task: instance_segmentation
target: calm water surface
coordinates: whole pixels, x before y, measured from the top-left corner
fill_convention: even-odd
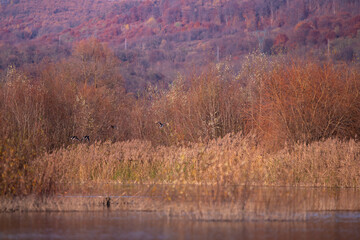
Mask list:
[[[343,211],[314,213],[310,214],[308,221],[286,221],[282,222],[260,221],[225,222],[185,220],[163,216],[156,213],[138,212],[126,212],[106,210],[95,212],[61,212],[39,213],[0,213],[0,239],[99,239],[220,239],[312,239],[360,239],[360,213]]]

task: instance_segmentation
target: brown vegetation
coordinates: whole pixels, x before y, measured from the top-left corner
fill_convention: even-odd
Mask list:
[[[360,182],[358,158],[360,152],[360,145],[352,141],[327,140],[323,142],[315,142],[308,145],[304,144],[299,144],[274,153],[266,153],[262,147],[256,146],[251,138],[239,135],[228,135],[223,138],[214,140],[206,144],[202,143],[195,143],[185,147],[175,146],[152,146],[150,142],[136,141],[109,143],[97,143],[90,145],[82,144],[53,152],[33,161],[33,167],[39,175],[34,175],[33,179],[39,188],[34,190],[43,191],[43,189],[55,192],[57,187],[62,188],[68,184],[77,184],[89,182],[100,183],[108,182],[154,184],[209,184],[232,185],[244,184],[253,185],[296,186],[359,187]]]
[[[0,186],[1,194],[52,193],[58,184],[84,181],[157,182],[207,182],[240,184],[248,181],[255,184],[296,185],[355,186],[359,185],[357,138],[359,134],[359,71],[353,66],[318,62],[314,60],[289,59],[289,57],[271,57],[258,53],[250,55],[243,59],[241,69],[237,71],[227,62],[210,65],[207,70],[189,77],[180,75],[167,90],[152,87],[137,95],[127,93],[118,67],[119,63],[107,46],[92,39],[75,45],[72,55],[67,59],[53,63],[43,63],[30,73],[13,67],[8,68],[0,83]],[[85,145],[70,141],[70,136],[90,136],[90,142]],[[314,145],[322,150],[317,154]]]

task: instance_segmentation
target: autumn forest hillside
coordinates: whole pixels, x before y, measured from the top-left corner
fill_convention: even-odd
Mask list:
[[[74,43],[92,37],[103,43],[107,43],[123,64],[122,74],[126,81],[127,90],[134,91],[143,89],[149,82],[166,86],[176,75],[178,71],[189,71],[189,67],[206,65],[210,62],[232,58],[235,62],[242,55],[258,49],[267,54],[277,54],[296,50],[300,53],[314,53],[320,55],[328,50],[333,52],[333,59],[350,62],[359,56],[360,48],[359,37],[356,32],[360,29],[360,2],[356,0],[229,0],[149,0],[145,1],[127,0],[84,0],[80,1],[40,0],[1,0],[0,13],[0,70],[2,71],[10,65],[21,66],[34,63],[40,63],[45,57],[54,60],[69,56]]]

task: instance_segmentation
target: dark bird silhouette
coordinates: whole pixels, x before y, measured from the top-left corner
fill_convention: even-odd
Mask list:
[[[160,121],[158,122],[157,123],[159,127],[159,128],[163,128],[165,125],[166,124],[162,123]]]
[[[73,141],[80,141],[80,139],[76,136],[72,136],[69,138]]]
[[[82,139],[83,141],[90,142],[90,137],[87,135],[85,135]]]

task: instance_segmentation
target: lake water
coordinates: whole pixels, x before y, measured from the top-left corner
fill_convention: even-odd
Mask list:
[[[21,211],[10,213],[0,213],[0,240],[11,239],[143,239],[216,239],[222,240],[233,239],[329,239],[360,239],[360,189],[320,188],[266,187],[254,187],[230,186],[154,185],[149,186],[137,185],[120,185],[77,186],[43,202],[30,202],[13,208]],[[109,204],[105,202],[111,197]]]
[[[345,212],[341,211],[331,212],[313,213],[307,221],[224,221],[201,221],[177,218],[171,218],[154,213],[144,212],[128,212],[106,210],[93,212],[61,212],[39,213],[0,213],[0,239],[87,239],[192,239],[315,239],[360,239],[360,212]]]

